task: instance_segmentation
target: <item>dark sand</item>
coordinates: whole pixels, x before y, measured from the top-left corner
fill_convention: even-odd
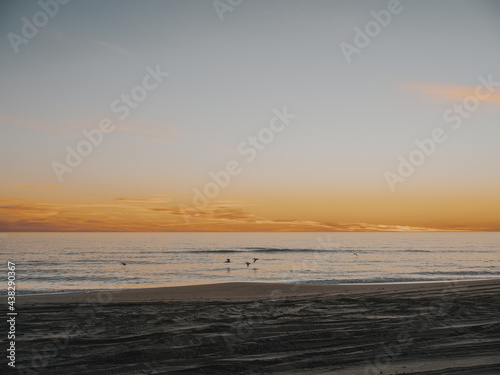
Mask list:
[[[17,296],[17,370],[26,374],[242,374],[425,374],[500,374],[500,280],[483,281],[395,284],[343,285],[303,285],[256,283],[235,283],[166,288],[142,289],[111,292]],[[5,357],[0,373],[10,373]],[[0,299],[5,312],[6,297]]]

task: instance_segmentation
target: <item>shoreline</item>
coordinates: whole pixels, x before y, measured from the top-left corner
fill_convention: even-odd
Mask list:
[[[207,286],[211,285],[232,284],[239,284],[243,283],[250,284],[267,284],[290,285],[307,285],[330,286],[332,285],[341,286],[374,285],[390,285],[394,284],[398,285],[407,284],[447,283],[478,282],[500,280],[500,277],[498,278],[457,279],[433,280],[392,281],[368,282],[352,282],[326,283],[316,282],[316,280],[309,280],[305,282],[285,282],[249,281],[217,282],[211,283],[189,284],[161,286],[152,286],[132,288],[100,289],[81,289],[61,291],[46,291],[30,293],[16,294],[16,297],[22,296],[55,295],[77,294],[82,293],[111,292],[125,292],[131,290],[141,290],[188,287]],[[6,294],[0,294],[0,298],[6,297]]]
[[[112,300],[105,303],[138,302],[199,301],[216,301],[220,300],[227,301],[248,301],[246,300],[272,298],[271,293],[279,293],[284,298],[291,298],[323,295],[328,296],[333,296],[341,294],[361,294],[382,292],[383,293],[410,293],[418,291],[429,291],[445,285],[453,285],[460,288],[475,288],[479,286],[500,286],[500,279],[451,280],[398,282],[335,284],[289,283],[247,282],[229,282],[175,286],[138,288],[67,292],[27,294],[16,295],[16,304],[55,303],[85,303],[85,300],[106,296],[104,300]],[[0,304],[6,303],[7,297],[3,294],[0,298]]]

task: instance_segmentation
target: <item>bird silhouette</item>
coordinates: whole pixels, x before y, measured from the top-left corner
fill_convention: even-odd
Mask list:
[[[124,266],[126,266],[126,263],[122,262],[120,263]]]
[[[231,263],[231,262],[229,258],[227,258],[227,260],[223,263]]]
[[[259,261],[259,258],[253,258],[253,262],[255,263],[258,259]]]
[[[249,262],[248,262],[245,262],[247,266],[248,268],[251,263]]]
[[[358,254],[354,252],[353,254],[356,256],[358,256]]]

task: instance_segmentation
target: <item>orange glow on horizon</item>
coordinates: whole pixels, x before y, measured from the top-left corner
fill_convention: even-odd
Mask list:
[[[185,203],[174,196],[160,194],[144,197],[121,195],[113,199],[93,200],[97,203],[69,203],[65,201],[57,202],[55,195],[51,200],[43,199],[0,198],[0,231],[142,231],[146,232],[165,231],[267,231],[275,232],[292,231],[496,231],[500,229],[500,219],[493,213],[492,206],[500,207],[500,200],[492,194],[480,196],[426,195],[415,196],[407,195],[394,196],[386,194],[361,195],[354,193],[335,196],[309,195],[299,199],[284,195],[279,197],[262,195],[245,201],[229,200],[216,200],[204,207],[197,207]]]

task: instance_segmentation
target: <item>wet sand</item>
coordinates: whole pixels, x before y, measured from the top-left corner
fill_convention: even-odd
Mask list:
[[[326,285],[303,285],[264,283],[234,283],[102,292],[17,296],[16,357],[17,373],[38,374],[262,374],[270,373],[283,374],[500,374],[500,280],[393,284]],[[6,298],[1,296],[0,300],[5,311]]]

